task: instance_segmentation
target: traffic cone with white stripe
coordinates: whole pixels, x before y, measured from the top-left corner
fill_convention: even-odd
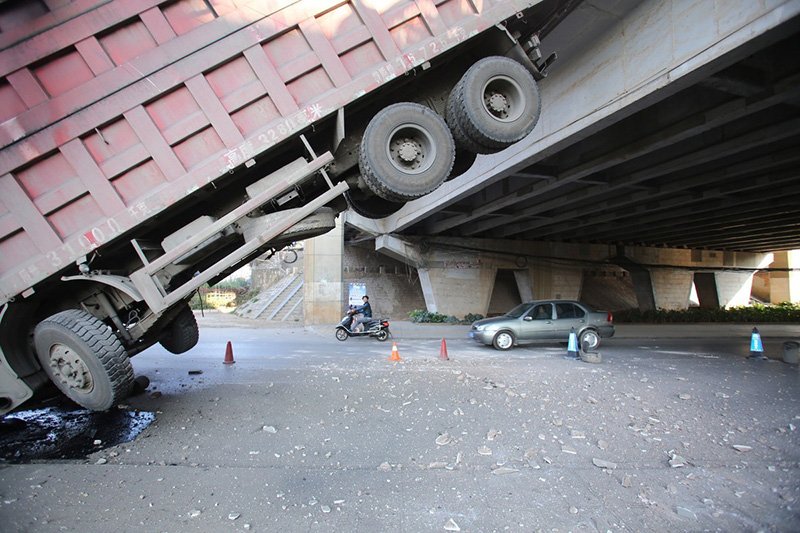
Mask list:
[[[579,359],[580,357],[576,333],[573,326],[570,331],[568,343],[567,357],[570,358]]]
[[[765,360],[768,359],[764,354],[764,350],[763,345],[760,334],[757,328],[758,327],[754,327],[751,334],[750,347],[750,354],[747,359]]]
[[[393,342],[393,344],[390,359],[388,360],[398,362],[403,360],[400,357],[399,352],[397,348],[396,343]]]

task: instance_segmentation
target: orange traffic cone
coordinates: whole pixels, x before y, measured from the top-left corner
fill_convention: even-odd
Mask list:
[[[440,360],[449,360],[448,354],[447,351],[447,347],[445,339],[443,338],[441,342],[440,352],[439,356]]]
[[[223,364],[227,364],[226,365],[235,363],[233,355],[232,343],[229,340],[227,343]]]
[[[391,361],[402,361],[402,359],[401,359],[397,348],[396,343],[393,342],[393,344],[390,358],[388,359]]]

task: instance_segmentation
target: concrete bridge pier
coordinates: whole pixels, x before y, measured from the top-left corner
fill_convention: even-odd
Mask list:
[[[577,299],[580,294],[584,268],[578,263],[560,258],[577,252],[578,245],[559,245],[521,241],[495,241],[476,239],[438,238],[416,241],[385,234],[376,237],[376,250],[412,266],[417,269],[426,305],[428,311],[461,317],[471,313],[491,314],[504,312],[520,302],[541,298]],[[606,259],[607,247],[599,246],[591,259],[596,260]]]

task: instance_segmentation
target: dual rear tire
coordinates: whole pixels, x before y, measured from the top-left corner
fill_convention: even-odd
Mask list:
[[[538,89],[534,78],[523,65],[507,57],[493,56],[482,59],[470,67],[450,93],[446,108],[446,120],[426,106],[407,102],[390,105],[375,115],[369,123],[361,141],[358,164],[361,175],[367,187],[378,199],[363,199],[358,192],[348,192],[348,204],[358,213],[369,218],[381,218],[397,211],[407,202],[421,197],[433,191],[449,178],[462,174],[471,167],[477,154],[490,154],[504,149],[520,140],[530,133],[538,121],[541,105]]]

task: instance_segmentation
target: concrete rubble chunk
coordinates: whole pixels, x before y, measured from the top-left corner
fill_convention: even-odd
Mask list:
[[[492,474],[497,475],[505,475],[509,474],[518,473],[519,471],[518,469],[510,467],[507,467],[503,466],[492,470]]]
[[[451,442],[451,438],[448,433],[445,432],[437,437],[435,441],[436,445],[443,446]]]
[[[685,393],[681,393],[678,397],[682,400],[688,400],[692,398],[693,397],[689,394]]]
[[[731,446],[736,450],[740,452],[748,452],[752,450],[751,446],[735,444]]]
[[[228,519],[232,521],[234,521],[238,519],[241,515],[240,513],[231,513],[228,515]]]
[[[617,464],[612,462],[597,458],[593,458],[592,461],[594,465],[600,468],[610,469],[612,470],[617,468]]]
[[[672,453],[669,461],[669,465],[673,468],[683,467],[686,466],[686,460],[682,456]]]
[[[386,471],[391,471],[391,465],[387,462],[383,462],[378,466],[378,470],[381,471],[388,472]]]
[[[630,488],[632,485],[632,481],[631,476],[626,474],[627,475],[624,475],[621,482],[622,486],[626,488]]]
[[[446,522],[444,526],[444,530],[449,531],[459,532],[461,530],[457,523],[451,518]]]

